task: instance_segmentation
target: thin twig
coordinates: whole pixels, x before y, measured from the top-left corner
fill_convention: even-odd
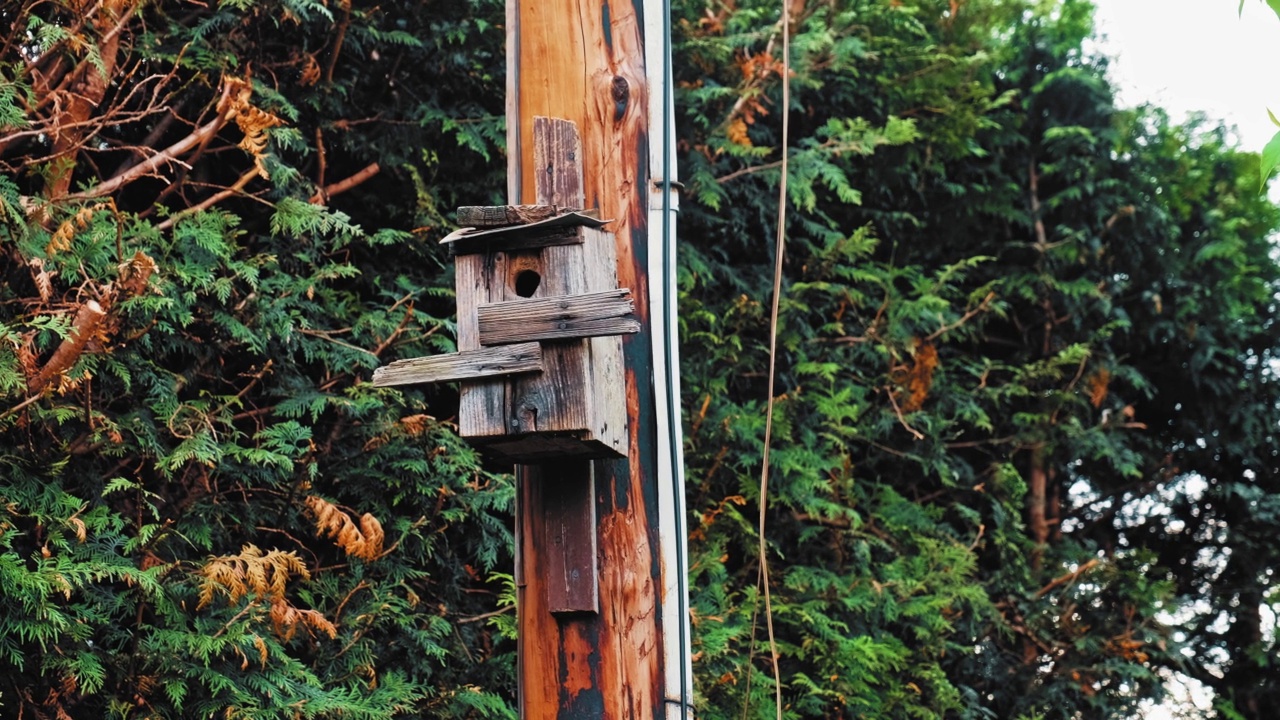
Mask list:
[[[763,589],[764,609],[770,652],[770,659],[775,685],[775,712],[777,720],[783,720],[782,695],[778,648],[773,620],[766,531],[770,456],[774,414],[778,331],[786,239],[787,198],[790,116],[790,8],[787,0],[782,1],[781,23],[783,46],[781,147],[782,153],[778,199],[778,209],[775,239],[775,261],[770,319],[770,338],[766,417],[759,495],[758,537],[759,571],[759,582]]]
[[[0,421],[11,415],[20,411],[32,404],[41,398],[42,394],[36,394],[28,398],[0,414]]]
[[[229,407],[234,402],[241,400],[270,370],[273,364],[273,359],[268,359],[261,369],[256,373],[252,375],[249,383],[236,394],[233,398],[229,399],[209,415],[214,416],[218,415]]]
[[[1074,581],[1084,574],[1098,565],[1100,560],[1093,558],[1079,567],[1075,570],[1055,578],[1035,593],[1034,597],[1037,599],[1041,598],[1056,588]]]
[[[344,15],[338,27],[334,44],[325,73],[325,81],[326,85],[332,85],[335,69],[350,21],[352,11],[350,1],[344,4]]]
[[[370,587],[369,583],[362,579],[357,585],[350,590],[338,605],[333,614],[335,623],[339,620],[346,605],[350,600],[359,590]]]
[[[978,306],[966,312],[963,316],[953,323],[944,325],[925,338],[928,342],[938,338],[944,334],[960,327],[979,314],[987,310],[992,300],[996,297],[996,293],[992,291],[980,302]]]
[[[259,602],[255,600],[250,602],[239,612],[225,623],[223,627],[214,634],[211,638],[215,639],[221,636],[236,622],[246,615],[251,610],[259,605]]]
[[[404,331],[414,314],[414,310],[411,304],[406,311],[402,320],[393,332],[372,351],[375,356],[380,356],[383,351],[394,342],[395,339]]]
[[[333,196],[347,191],[365,182],[380,172],[380,164],[374,162],[347,178],[319,189],[308,201],[312,204],[321,204]]]
[[[898,420],[903,427],[910,432],[917,441],[925,438],[926,436],[908,424],[904,416],[903,412],[899,406],[892,390],[886,389],[890,401]]]
[[[484,613],[479,615],[462,618],[455,621],[456,624],[467,624],[481,621],[505,614],[515,610],[515,605],[510,605],[491,612]]]
[[[302,328],[298,328],[298,332],[302,334],[323,339],[340,346],[376,357],[376,355],[368,350],[334,338],[324,331],[319,331]]]
[[[205,200],[172,216],[156,226],[161,231],[169,229],[180,219],[207,209],[227,198],[240,192],[253,178],[258,176],[257,168],[252,168],[239,178],[235,184],[211,196]]]
[[[317,165],[316,184],[319,189],[318,194],[320,201],[327,202],[328,198],[324,190],[326,184],[327,168],[327,149],[324,143],[322,128],[316,126],[315,133]],[[313,204],[317,201],[312,200]]]
[[[980,523],[978,527],[978,531],[974,540],[969,547],[970,552],[976,550],[985,532],[986,526]]]
[[[380,560],[394,553],[406,538],[413,532],[426,525],[428,519],[424,516],[420,516],[417,520],[408,527],[394,543],[384,549],[382,553],[378,555],[376,559]]]

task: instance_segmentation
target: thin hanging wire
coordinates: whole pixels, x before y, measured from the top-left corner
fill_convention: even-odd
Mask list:
[[[770,322],[770,335],[766,422],[759,495],[758,537],[759,541],[760,582],[763,588],[765,616],[769,642],[771,662],[775,685],[775,712],[777,720],[782,720],[782,698],[779,656],[774,629],[767,553],[766,520],[770,461],[775,395],[777,345],[779,313],[786,234],[788,162],[789,156],[790,64],[790,10],[788,0],[782,0],[783,59],[782,64],[782,116],[781,145],[782,151],[775,247],[775,261]]]

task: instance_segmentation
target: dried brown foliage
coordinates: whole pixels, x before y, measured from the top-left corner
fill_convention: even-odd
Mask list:
[[[341,549],[349,555],[367,561],[377,560],[382,554],[385,536],[380,523],[373,515],[366,513],[361,516],[358,524],[345,512],[333,504],[316,496],[309,496],[306,501],[307,506],[314,515],[318,534],[332,538]]]
[[[921,409],[932,387],[934,374],[939,364],[939,356],[933,344],[924,340],[917,340],[914,354],[908,363],[894,369],[892,379],[905,391],[905,397],[902,402],[902,411],[911,412]]]
[[[286,641],[294,638],[299,627],[334,638],[337,633],[336,626],[316,610],[297,608],[287,600],[288,582],[295,577],[304,580],[310,580],[310,573],[299,557],[291,551],[270,550],[265,552],[253,545],[246,545],[238,555],[212,558],[198,573],[202,576],[198,610],[208,607],[218,595],[225,595],[229,603],[235,604],[246,598],[251,598],[250,606],[265,604],[269,606],[269,616],[275,635]],[[265,665],[265,647],[259,639],[255,644]]]

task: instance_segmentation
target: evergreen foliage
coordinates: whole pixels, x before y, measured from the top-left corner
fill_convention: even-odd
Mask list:
[[[1253,539],[1273,532],[1265,499],[1276,467],[1275,302],[1277,267],[1269,239],[1280,217],[1256,192],[1255,158],[1230,149],[1221,130],[1203,123],[1177,127],[1155,108],[1117,111],[1105,76],[1106,62],[1082,50],[1091,30],[1091,5],[1065,0],[1046,3],[850,3],[804,7],[798,18],[792,117],[802,130],[789,152],[796,165],[782,319],[778,432],[768,527],[785,699],[791,717],[1131,718],[1173,678],[1190,676],[1215,690],[1220,716],[1262,718],[1275,703],[1272,569],[1276,553]],[[695,202],[685,206],[681,279],[686,401],[694,559],[694,618],[703,673],[703,715],[772,717],[772,686],[760,618],[754,550],[771,268],[769,232],[777,181],[779,77],[774,36],[739,7],[694,3],[681,25],[685,65],[682,129]],[[843,148],[823,134],[832,125],[868,133]]]
[[[289,0],[198,5],[107,1],[82,19],[75,3],[5,3],[4,112],[0,308],[4,516],[1,520],[0,703],[5,717],[512,717],[513,643],[483,620],[497,609],[511,565],[511,479],[483,469],[449,423],[457,402],[446,394],[373,389],[370,370],[390,358],[452,350],[451,275],[434,241],[448,228],[437,208],[493,197],[502,182],[495,170],[501,107],[501,4],[477,3],[441,13],[417,6],[382,9]],[[104,75],[112,81],[95,96],[94,83]]]
[[[453,430],[456,396],[447,388],[372,389],[367,378],[384,361],[453,350],[450,262],[436,247],[454,206],[502,200],[503,7],[493,0],[368,5],[295,0],[0,2],[0,211],[0,716],[60,718],[515,717],[510,477],[484,466]],[[795,4],[789,242],[782,309],[780,390],[768,532],[788,718],[1133,718],[1175,678],[1193,678],[1214,691],[1215,717],[1262,719],[1280,700],[1275,678],[1277,434],[1275,209],[1256,193],[1260,158],[1237,151],[1211,122],[1176,125],[1157,109],[1117,110],[1101,59],[1086,52],[1092,9],[1084,0],[842,0]],[[781,30],[776,2],[681,0],[674,18],[683,203],[679,284],[698,714],[712,718],[773,716],[755,560],[780,112]]]

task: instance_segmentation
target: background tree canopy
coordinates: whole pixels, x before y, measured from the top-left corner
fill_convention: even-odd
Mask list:
[[[371,369],[392,359],[453,350],[450,263],[436,248],[454,206],[502,200],[503,5],[493,0],[419,2],[8,0],[0,11],[0,311],[0,710],[4,717],[78,718],[514,717],[509,476],[484,466],[452,429],[457,397],[447,388],[372,389]],[[1083,0],[817,0],[794,3],[791,208],[782,319],[779,425],[769,526],[786,711],[791,718],[1134,718],[1176,678],[1211,688],[1215,709],[1190,716],[1261,719],[1280,704],[1276,623],[1280,525],[1275,232],[1280,215],[1257,191],[1259,156],[1238,152],[1212,122],[1173,123],[1158,108],[1117,109],[1105,76],[1106,60],[1087,53],[1092,7]],[[773,682],[754,632],[757,603],[754,520],[763,425],[772,226],[779,171],[780,27],[776,2],[679,0],[673,11],[684,205],[679,276],[698,709],[706,717],[772,717]]]

